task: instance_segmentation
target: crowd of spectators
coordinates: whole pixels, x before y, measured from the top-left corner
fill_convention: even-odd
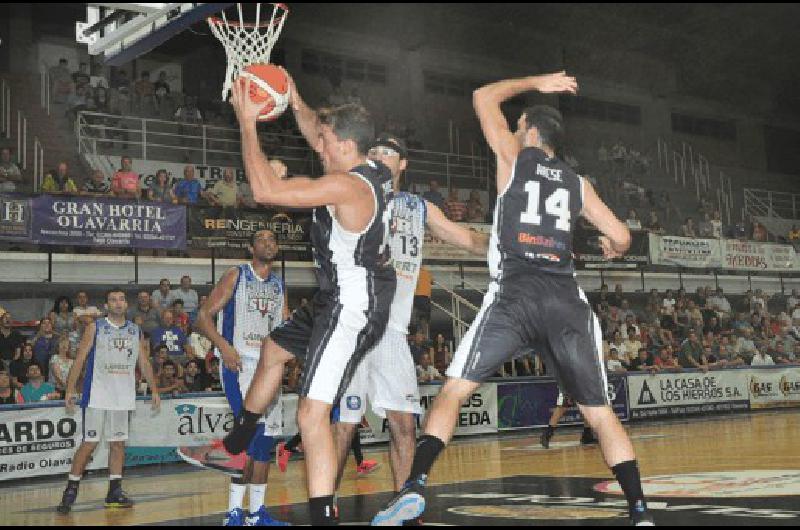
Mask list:
[[[51,312],[39,319],[36,332],[27,337],[12,326],[12,314],[0,308],[0,399],[3,403],[26,403],[63,397],[69,372],[77,353],[78,345],[87,324],[103,315],[103,311],[90,304],[88,294],[83,291],[77,293],[74,304],[69,296],[57,297]],[[162,387],[165,394],[192,391],[220,391],[219,377],[214,370],[215,359],[212,354],[212,342],[192,329],[199,307],[204,300],[192,286],[190,276],[183,276],[178,288],[173,289],[168,279],[162,279],[158,289],[152,292],[140,290],[135,301],[130,302],[127,318],[140,326],[152,358],[156,376],[165,383]],[[141,374],[137,372],[138,382],[142,382]]]

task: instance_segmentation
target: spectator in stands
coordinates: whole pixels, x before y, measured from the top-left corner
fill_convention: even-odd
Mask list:
[[[56,391],[52,384],[45,382],[45,378],[39,365],[34,363],[28,367],[27,376],[27,383],[21,388],[20,393],[22,395],[24,403],[33,403],[41,401],[59,399],[59,395]]]
[[[189,346],[190,346],[194,356],[198,359],[205,359],[209,353],[213,353],[213,345],[212,341],[197,331],[198,330],[194,330],[189,337]]]
[[[55,171],[47,173],[41,187],[42,193],[61,194],[76,194],[78,189],[73,179],[68,174],[68,166],[66,162],[61,162]]]
[[[650,210],[650,220],[647,224],[647,230],[655,234],[664,234],[664,228],[661,223],[658,219],[658,214],[652,210]]]
[[[209,369],[207,372],[208,378],[209,378],[211,391],[217,392],[222,390],[222,384],[220,380],[219,358],[213,357],[210,361],[209,365]]]
[[[445,202],[444,198],[440,192],[439,184],[437,180],[432,180],[430,184],[430,190],[424,193],[423,194],[423,198],[428,201],[435,205],[439,208],[443,210]]]
[[[89,87],[90,83],[90,77],[88,69],[88,64],[84,62],[80,62],[78,71],[72,73],[72,80],[74,84],[76,89],[84,87],[84,88]]]
[[[202,123],[202,115],[197,106],[197,99],[192,96],[184,96],[184,104],[178,107],[175,113],[174,117],[176,121],[186,124],[198,124]]]
[[[608,299],[609,305],[618,308],[620,308],[624,299],[624,293],[621,284],[616,284],[614,293],[609,296]],[[620,317],[624,319],[624,316]]]
[[[73,89],[73,84],[68,66],[68,60],[65,58],[61,58],[57,66],[51,67],[49,70],[53,102],[57,104],[61,104],[66,102]]]
[[[719,239],[723,237],[723,225],[721,219],[721,215],[718,209],[713,212],[713,217],[710,222],[711,224],[711,237]]]
[[[145,114],[145,115],[150,114],[155,110],[155,100],[154,102],[155,87],[150,78],[150,73],[147,71],[143,71],[140,76],[140,78],[135,84],[134,89],[136,104],[139,112]]]
[[[603,171],[607,171],[608,167],[609,153],[603,142],[599,147],[597,153],[597,158],[600,164],[600,166]]]
[[[701,367],[705,367],[706,370],[720,368],[724,367],[725,363],[718,362],[717,357],[713,353],[713,347],[709,344],[703,344],[703,348],[698,361],[700,363]]]
[[[679,356],[679,362],[682,368],[697,368],[707,370],[700,362],[701,355],[703,352],[703,347],[699,340],[696,332],[692,330],[693,331],[689,331],[688,337],[681,345]]]
[[[466,205],[459,200],[457,188],[451,187],[448,198],[445,202],[444,209],[446,215],[451,221],[460,222],[464,220],[466,215]]]
[[[766,242],[768,239],[768,234],[766,228],[760,222],[756,221],[753,224],[752,240],[759,242]]]
[[[17,391],[12,385],[11,376],[6,370],[0,370],[0,405],[7,405],[20,404],[24,401]]]
[[[116,104],[114,110],[118,113],[124,115],[130,115],[131,99],[131,83],[126,70],[122,69],[116,69],[116,76],[112,76],[111,87],[116,95]]]
[[[151,336],[151,346],[156,349],[159,344],[163,343],[167,346],[170,356],[174,358],[185,355],[186,336],[175,323],[174,314],[171,310],[163,310],[161,319],[162,325],[153,332]]]
[[[641,230],[642,228],[641,222],[637,214],[636,210],[630,208],[626,222],[627,225],[630,230]]]
[[[196,205],[199,199],[202,189],[200,182],[195,179],[195,168],[191,165],[186,165],[184,169],[184,179],[176,183],[173,189],[173,195],[177,204],[192,205]]]
[[[21,185],[22,181],[22,175],[20,169],[17,164],[12,161],[11,154],[11,149],[7,147],[3,147],[0,151],[0,192],[8,192],[8,193],[16,191],[18,185]]]
[[[793,358],[793,352],[787,352],[783,342],[779,341],[780,342],[776,342],[773,348],[769,353],[773,360],[775,364],[793,364],[793,359],[790,358],[790,354]]]
[[[83,183],[80,194],[84,196],[109,196],[111,193],[111,189],[106,181],[105,176],[101,170],[93,170],[91,178]]]
[[[50,373],[49,380],[56,390],[63,396],[66,390],[67,383],[69,372],[74,362],[75,356],[75,352],[68,336],[64,335],[59,338],[57,348],[57,354],[51,358],[49,370]]]
[[[722,336],[720,339],[718,355],[721,362],[725,363],[725,366],[730,367],[740,366],[745,364],[744,360],[736,351],[736,346],[732,344],[728,336]]]
[[[210,391],[210,383],[205,373],[201,372],[199,361],[195,360],[189,360],[185,365],[183,381],[183,386],[186,392],[199,392]]]
[[[151,334],[160,327],[160,309],[153,306],[150,293],[145,290],[141,290],[137,295],[137,305],[128,309],[127,319],[132,321],[139,315],[142,319],[142,323],[141,327],[144,332]]]
[[[627,371],[623,363],[620,359],[620,355],[617,349],[612,347],[607,354],[606,365],[608,371],[614,373],[624,373]]]
[[[792,225],[792,228],[787,235],[787,239],[791,244],[796,246],[800,241],[800,232],[796,225]],[[2,171],[0,168],[0,174]]]
[[[33,364],[37,364],[34,358],[34,352],[33,345],[29,342],[25,342],[22,347],[21,354],[10,365],[9,370],[15,389],[20,390],[28,380],[28,367]]]
[[[449,344],[441,333],[437,335],[430,349],[431,357],[434,366],[442,373],[444,373],[452,360],[452,355]]]
[[[444,379],[438,370],[432,365],[430,355],[431,354],[425,353],[421,355],[419,363],[416,368],[418,383],[429,383],[435,381],[443,381]]]
[[[658,367],[655,362],[655,361],[645,348],[638,348],[638,356],[629,363],[629,369],[632,371],[649,371],[654,372],[658,371]]]
[[[16,330],[12,328],[12,321],[10,312],[5,311],[0,314],[0,370],[7,370],[12,361],[19,356],[21,346],[25,343],[25,338]]]
[[[642,347],[642,343],[639,339],[640,336],[635,326],[629,326],[626,328],[627,332],[627,337],[624,342],[625,356],[628,363],[632,362]]]
[[[175,198],[172,192],[172,188],[169,183],[169,175],[165,169],[159,169],[156,174],[154,180],[148,187],[148,199],[152,201],[170,203],[174,202]]]
[[[697,236],[693,219],[690,217],[686,217],[685,224],[681,226],[681,236],[689,238],[696,238]]]
[[[699,223],[698,228],[698,233],[699,237],[704,238],[710,238],[714,237],[713,232],[713,227],[710,214],[707,211],[703,213],[703,220]]]
[[[86,291],[79,291],[76,296],[76,305],[74,306],[73,313],[76,319],[80,319],[86,324],[98,317],[102,316],[102,312],[95,306],[89,306],[89,298]]]
[[[139,198],[139,174],[132,170],[132,159],[126,155],[121,158],[122,168],[116,172],[112,179],[112,192],[115,197],[134,200]]]
[[[748,327],[743,329],[742,333],[737,342],[735,351],[743,357],[746,361],[752,358],[752,356],[756,353],[757,349],[753,340],[753,329]]]
[[[167,73],[164,71],[160,71],[158,80],[154,84],[154,91],[155,101],[160,114],[162,114],[162,108],[171,104],[171,88],[167,80]]]
[[[483,223],[486,215],[485,207],[482,205],[478,191],[472,190],[470,193],[470,197],[466,206],[467,207],[466,220],[472,223]]]
[[[158,375],[159,379],[158,387],[162,396],[168,397],[169,395],[176,396],[184,392],[184,387],[183,382],[178,375],[178,369],[176,364],[173,360],[168,360],[161,366],[161,370]]]
[[[771,366],[775,364],[775,363],[771,356],[767,354],[765,348],[760,350],[756,350],[755,354],[754,354],[750,364],[752,366]]]
[[[50,358],[56,354],[57,348],[58,335],[54,333],[53,323],[50,318],[43,318],[40,322],[40,327],[33,339],[33,343],[34,359],[44,371],[44,376],[47,377],[46,367],[49,367]]]
[[[787,300],[786,308],[790,315],[800,303],[800,296],[796,288],[791,290],[791,296]]]
[[[215,183],[211,190],[200,193],[209,203],[212,206],[228,209],[236,208],[239,203],[241,198],[232,168],[225,168],[223,171],[223,178]]]
[[[169,280],[165,278],[160,279],[159,288],[152,292],[151,301],[153,306],[162,310],[168,308],[171,302],[169,299],[171,292],[171,285]]]
[[[718,287],[713,295],[707,299],[707,306],[717,312],[717,315],[720,320],[729,318],[732,310],[730,303],[724,295],[724,290],[720,287]]]
[[[413,335],[413,339],[410,345],[410,350],[415,363],[419,365],[422,355],[430,352],[430,344],[425,334],[420,329]]]
[[[681,370],[681,367],[677,359],[673,356],[671,346],[667,345],[659,347],[659,355],[654,361],[659,370]]]
[[[180,288],[172,291],[170,293],[171,300],[168,300],[170,306],[174,300],[183,300],[184,309],[188,315],[191,322],[193,322],[196,318],[199,305],[199,299],[198,294],[192,287],[192,281],[190,275],[184,275],[180,281]]]
[[[173,313],[175,322],[177,326],[183,330],[184,328],[188,327],[189,321],[189,317],[186,313],[184,307],[184,303],[182,299],[178,298],[172,301],[170,308]]]
[[[57,298],[53,308],[49,315],[50,320],[53,322],[53,332],[58,335],[67,334],[75,328],[75,318],[73,312],[73,306],[69,297],[61,295]]]

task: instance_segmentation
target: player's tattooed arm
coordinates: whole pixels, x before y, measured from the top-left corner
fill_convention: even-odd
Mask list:
[[[225,273],[220,281],[214,288],[198,312],[197,325],[203,335],[210,339],[221,355],[223,364],[231,371],[241,371],[241,361],[238,353],[233,347],[218,331],[212,319],[225,307],[233,295],[239,276],[238,268],[231,268]]]
[[[600,244],[607,259],[621,256],[629,249],[631,242],[631,236],[628,227],[618,219],[615,215],[599,197],[590,182],[586,179],[581,179],[583,190],[583,208],[581,214],[603,234],[600,238]]]
[[[488,250],[489,242],[489,235],[471,230],[466,227],[450,221],[438,207],[426,200],[427,224],[433,236],[450,244],[464,249],[474,254],[486,256]]]
[[[497,158],[497,190],[504,190],[510,178],[512,166],[522,146],[522,141],[510,129],[500,106],[505,101],[525,92],[534,91],[545,93],[577,93],[577,80],[563,72],[498,81],[479,88],[473,94],[473,105],[486,140]]]
[[[82,372],[90,351],[93,345],[96,332],[96,323],[92,321],[86,325],[86,326],[78,346],[76,358],[69,372],[65,394],[65,406],[69,412],[74,410],[75,403],[77,382]]]

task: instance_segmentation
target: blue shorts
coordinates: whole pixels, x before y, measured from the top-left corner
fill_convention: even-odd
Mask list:
[[[229,370],[220,362],[222,381],[226,397],[235,416],[237,416],[241,413],[243,406],[243,402],[242,389],[240,383],[240,373]],[[271,436],[265,435],[265,425],[263,422],[258,424],[257,431],[248,448],[246,454],[253,460],[260,463],[269,462],[271,458],[272,451],[275,445],[275,439]]]

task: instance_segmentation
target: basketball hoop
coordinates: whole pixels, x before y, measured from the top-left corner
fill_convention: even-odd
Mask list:
[[[239,21],[229,21],[224,11],[217,17],[209,17],[207,21],[212,32],[223,45],[227,58],[226,74],[222,92],[222,101],[227,100],[231,86],[242,70],[249,65],[257,63],[269,63],[271,52],[280,34],[289,12],[288,6],[282,3],[264,4],[266,12],[272,5],[272,12],[269,19],[261,20],[261,3],[255,3],[255,22],[245,22],[241,3],[236,3]]]

